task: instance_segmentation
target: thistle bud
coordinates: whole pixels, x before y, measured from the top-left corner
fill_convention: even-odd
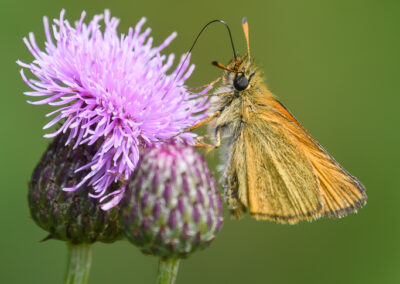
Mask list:
[[[98,200],[87,195],[90,189],[84,186],[75,191],[68,192],[63,190],[63,188],[70,187],[79,183],[84,176],[88,174],[87,170],[76,172],[74,171],[90,162],[97,149],[96,145],[86,146],[80,146],[73,150],[72,143],[65,145],[68,136],[62,135],[58,135],[48,147],[34,171],[29,186],[28,201],[31,215],[33,219],[40,227],[49,232],[48,238],[61,240],[76,244],[83,243],[92,243],[97,241],[106,242],[112,242],[121,238],[122,236],[118,220],[118,206],[108,211],[103,211],[98,204]]]
[[[208,167],[203,159],[191,146],[179,146],[172,144],[164,144],[160,147],[148,149],[142,157],[140,165],[131,180],[127,188],[126,197],[122,202],[122,219],[124,235],[144,253],[159,256],[163,258],[183,258],[195,251],[207,247],[219,232],[223,224],[222,205],[215,180],[210,174]]]

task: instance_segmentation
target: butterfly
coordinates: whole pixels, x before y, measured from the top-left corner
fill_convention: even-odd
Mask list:
[[[247,19],[243,18],[242,24],[247,44],[247,55],[237,56],[231,39],[234,57],[226,67],[217,61],[212,64],[224,70],[219,89],[211,95],[211,116],[188,129],[191,130],[208,123],[210,133],[216,142],[212,145],[198,143],[198,147],[216,148],[221,146],[224,163],[221,181],[226,202],[234,217],[239,218],[248,210],[252,218],[293,224],[303,220],[312,220],[323,216],[342,217],[361,208],[366,202],[367,197],[365,189],[361,182],[347,171],[310,135],[291,113],[267,88],[260,71],[250,56],[248,25]],[[222,20],[216,20],[225,24],[231,36],[228,26]]]

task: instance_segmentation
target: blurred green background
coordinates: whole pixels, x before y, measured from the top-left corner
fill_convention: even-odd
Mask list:
[[[224,229],[209,248],[192,256],[181,264],[177,283],[400,283],[399,152],[399,124],[400,3],[395,1],[340,0],[332,1],[311,0],[231,1],[102,1],[33,1],[3,0],[0,11],[1,55],[0,76],[2,90],[0,160],[1,187],[0,222],[1,226],[0,283],[61,283],[64,275],[66,249],[64,243],[56,241],[37,242],[47,235],[30,220],[27,204],[27,186],[32,170],[48,144],[41,129],[47,120],[44,116],[51,108],[28,105],[23,94],[28,88],[21,80],[15,60],[30,62],[32,58],[22,41],[23,37],[33,30],[39,43],[43,43],[42,16],[57,18],[62,7],[67,10],[66,18],[72,21],[78,20],[82,10],[86,10],[89,18],[107,8],[122,21],[118,32],[125,32],[143,16],[147,18],[157,45],[173,31],[178,31],[178,37],[166,51],[180,54],[188,50],[195,36],[205,23],[216,18],[226,20],[230,25],[238,52],[243,54],[246,50],[241,24],[242,17],[247,16],[250,26],[251,53],[265,73],[268,85],[320,143],[347,169],[365,184],[369,198],[367,206],[355,214],[339,220],[327,219],[292,226],[256,221],[247,217],[240,221],[231,220],[227,213]],[[128,242],[119,242],[111,245],[95,244],[90,283],[154,283],[157,264],[156,258],[143,255]],[[225,28],[221,24],[209,28],[194,50],[193,61],[197,67],[189,82],[189,86],[197,86],[215,79],[222,72],[209,64],[215,59],[227,64],[232,54]],[[215,170],[218,153],[211,153],[207,156]]]

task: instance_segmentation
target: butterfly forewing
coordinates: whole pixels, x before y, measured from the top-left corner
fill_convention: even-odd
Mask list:
[[[286,223],[295,223],[301,220],[307,220],[316,218],[320,216],[323,205],[323,200],[322,195],[319,189],[319,182],[310,161],[292,136],[281,127],[281,125],[274,123],[266,123],[267,112],[263,115],[257,114],[257,117],[251,119],[246,125],[244,131],[246,149],[245,153],[246,159],[247,183],[250,215],[258,219],[266,219]]]
[[[306,131],[286,108],[279,102],[272,98],[266,112],[260,116],[267,123],[280,125],[282,129],[294,139],[294,143],[296,143],[310,162],[319,181],[319,188],[323,198],[323,214],[334,217],[340,217],[357,210],[365,204],[366,199],[365,188],[356,178],[351,175],[314,139]]]

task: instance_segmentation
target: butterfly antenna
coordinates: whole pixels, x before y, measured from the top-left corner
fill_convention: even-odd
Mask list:
[[[246,41],[247,44],[248,56],[250,59],[250,55],[249,38],[249,33],[248,22],[246,17],[245,16],[242,20],[242,25]]]
[[[228,25],[225,21],[217,19],[209,22],[203,27],[195,39],[192,45],[182,63],[182,64],[179,69],[175,79],[177,78],[188,57],[195,46],[200,36],[207,27],[212,24],[217,22],[221,23],[225,25],[228,31],[230,39],[234,57],[235,58],[237,57],[232,36],[230,29]]]

